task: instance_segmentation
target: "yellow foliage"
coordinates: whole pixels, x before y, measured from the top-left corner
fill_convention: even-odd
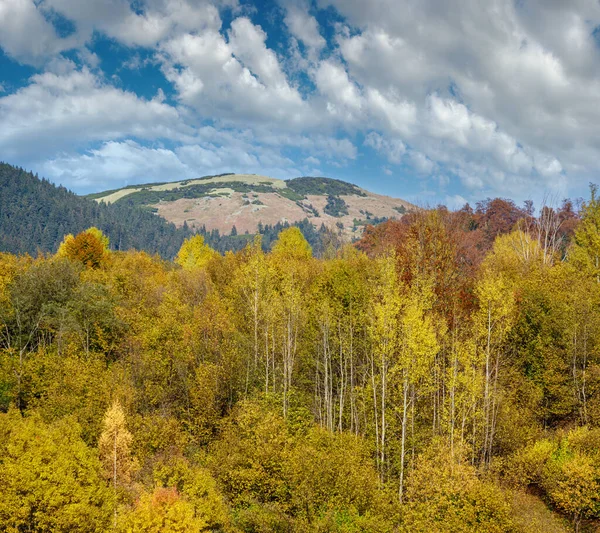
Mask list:
[[[68,256],[67,252],[68,248],[72,243],[74,240],[74,235],[72,234],[66,234],[62,242],[60,244],[56,255],[59,257],[66,257]]]
[[[117,530],[122,533],[197,533],[203,531],[208,531],[207,524],[202,518],[195,516],[193,505],[179,494],[176,488],[162,488],[158,487],[151,494],[143,493],[132,511],[123,515],[119,521]]]
[[[272,249],[273,254],[285,257],[297,259],[309,259],[312,255],[312,249],[302,234],[299,228],[295,227],[290,227],[280,232],[279,236]]]
[[[16,410],[0,415],[0,530],[9,532],[32,531],[43,533],[57,533],[99,531],[106,531],[110,528],[113,500],[101,475],[101,466],[94,450],[88,448],[79,437],[78,426],[69,418],[48,426],[36,415],[23,418]]]
[[[132,437],[131,433],[127,430],[124,411],[119,401],[116,399],[106,413],[103,422],[103,428],[98,445],[100,455],[104,468],[106,477],[110,480],[115,489],[119,486],[128,485],[131,481],[131,476],[134,464],[131,455],[131,449]]]
[[[209,262],[216,254],[214,250],[204,243],[204,239],[202,235],[197,235],[185,240],[180,249],[174,261],[186,270],[192,270],[206,267]]]

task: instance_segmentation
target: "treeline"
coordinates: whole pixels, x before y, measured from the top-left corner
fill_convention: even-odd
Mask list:
[[[116,531],[555,532],[592,527],[600,513],[600,205],[595,189],[577,213],[567,201],[560,209],[542,208],[539,215],[498,198],[461,211],[423,210],[370,229],[359,244],[330,250],[325,259],[317,259],[298,228],[286,228],[266,254],[258,237],[237,253],[218,254],[200,234],[184,242],[173,264],[142,252],[111,252],[103,234],[95,229],[66,238],[55,255],[35,258],[0,253],[0,435],[0,524],[8,530],[65,531]]]
[[[314,256],[320,258],[327,253],[333,253],[342,246],[342,239],[337,231],[327,228],[323,223],[317,231],[314,224],[307,219],[290,224],[289,222],[279,222],[273,225],[259,223],[256,234],[239,234],[234,225],[229,235],[220,233],[219,229],[207,230],[203,225],[195,232],[202,236],[205,242],[215,250],[222,254],[229,251],[238,252],[254,241],[256,235],[260,236],[261,247],[264,252],[270,251],[282,231],[291,227],[297,227],[311,247]]]
[[[0,162],[0,250],[12,253],[28,253],[34,255],[40,252],[55,252],[66,234],[76,234],[91,226],[96,226],[111,238],[111,247],[116,250],[127,250],[133,248],[159,254],[166,258],[173,258],[184,240],[192,234],[189,230],[180,229],[147,211],[117,204],[101,204],[78,196],[63,187],[59,187],[24,170]]]
[[[89,227],[99,227],[110,239],[111,249],[119,251],[135,249],[157,254],[166,259],[173,259],[185,239],[195,233],[185,224],[181,229],[132,202],[117,202],[109,205],[78,196],[63,187],[59,187],[24,170],[7,164],[0,163],[0,251],[18,254],[55,253],[65,234],[77,234]],[[201,227],[200,232],[211,246],[222,253],[242,250],[254,236],[238,235],[235,227],[230,235],[222,234],[217,230],[208,231]],[[336,234],[323,226],[317,229],[307,219],[293,224],[300,229],[319,257],[330,244],[339,240]],[[281,230],[291,226],[288,222],[274,225],[260,225],[257,232],[263,236],[263,248],[268,251]]]

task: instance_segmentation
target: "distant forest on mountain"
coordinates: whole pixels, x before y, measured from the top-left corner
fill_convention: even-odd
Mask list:
[[[165,259],[173,259],[185,239],[194,233],[185,224],[180,229],[143,207],[129,202],[101,203],[80,196],[20,168],[0,162],[0,251],[21,254],[54,253],[66,234],[77,234],[90,227],[97,227],[108,236],[113,250],[135,249],[158,254]],[[269,250],[280,231],[292,225],[299,228],[318,256],[322,253],[328,243],[337,241],[335,233],[323,227],[317,229],[306,220],[291,224],[259,225],[258,233],[262,235],[262,245],[265,251]],[[216,230],[209,231],[201,227],[198,231],[212,248],[222,253],[242,250],[252,239],[252,235],[238,235],[234,226],[230,235],[225,235]]]

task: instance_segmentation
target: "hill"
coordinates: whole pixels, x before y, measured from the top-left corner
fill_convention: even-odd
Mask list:
[[[322,226],[339,231],[348,239],[360,236],[365,225],[400,217],[415,206],[403,200],[375,194],[344,181],[321,177],[301,177],[285,181],[264,176],[243,174],[224,174],[189,180],[139,185],[93,194],[87,197],[108,204],[142,207],[152,211],[179,227],[186,225],[194,229],[217,230],[222,233],[229,233],[234,225],[238,233],[256,233],[262,225],[291,224],[300,222],[306,219],[317,228]]]
[[[4,163],[0,163],[0,252],[21,253],[55,252],[65,235],[69,233],[76,234],[92,226],[98,227],[110,238],[112,250],[140,249],[170,260],[175,256],[185,238],[190,236],[195,231],[202,234],[209,245],[219,252],[240,250],[253,240],[253,235],[232,230],[232,225],[222,224],[223,232],[208,222],[209,229],[197,222],[191,230],[184,219],[178,226],[155,214],[159,210],[146,205],[135,192],[141,189],[146,196],[146,189],[150,187],[152,195],[157,188],[174,191],[170,194],[181,194],[170,184],[155,184],[122,189],[85,198],[59,187],[24,170]],[[251,233],[259,233],[262,237],[262,244],[265,251],[269,250],[280,232],[291,225],[297,226],[312,247],[315,255],[319,256],[332,239],[337,240],[338,236],[323,226],[317,227],[306,216],[295,221],[278,220],[274,223],[258,223]],[[107,201],[97,202],[91,200],[107,194],[111,196]],[[113,201],[113,199],[128,196],[127,201]],[[228,217],[226,210],[221,216]]]
[[[191,234],[187,228],[179,228],[147,211],[121,203],[101,204],[79,196],[63,187],[59,187],[24,170],[4,163],[0,163],[0,251],[18,253],[55,252],[66,233],[76,234],[91,226],[99,227],[110,239],[112,248],[117,250],[138,249],[159,254],[166,258],[173,258],[185,238]]]

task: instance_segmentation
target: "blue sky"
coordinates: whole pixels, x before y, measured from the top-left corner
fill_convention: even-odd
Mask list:
[[[32,170],[81,194],[130,184],[180,179],[225,172],[257,173],[283,178],[317,174],[347,180],[374,191],[425,204],[445,203],[453,208],[494,195],[517,200],[584,196],[600,170],[600,4],[593,0],[552,1],[544,0],[455,0],[277,0],[257,2],[233,0],[0,0],[0,159]]]

